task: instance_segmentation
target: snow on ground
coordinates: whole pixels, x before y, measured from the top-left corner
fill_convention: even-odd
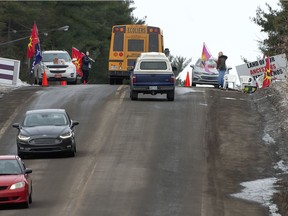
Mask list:
[[[30,86],[31,85],[18,79],[17,84],[18,85],[12,85],[0,83],[0,98],[2,93],[3,94],[11,91],[20,87],[26,86]]]
[[[267,144],[275,144],[276,142],[275,141],[270,135],[266,133],[262,138],[263,141]]]
[[[279,216],[281,215],[277,213],[278,209],[277,206],[270,201],[271,200],[274,193],[277,192],[274,188],[274,184],[277,182],[277,178],[272,178],[260,179],[258,180],[246,182],[241,183],[241,184],[244,188],[240,193],[232,194],[233,197],[239,198],[251,201],[257,202],[269,208],[269,211],[272,216]]]
[[[275,170],[279,170],[283,172],[284,174],[288,174],[288,168],[285,164],[284,160],[280,160],[274,167]]]

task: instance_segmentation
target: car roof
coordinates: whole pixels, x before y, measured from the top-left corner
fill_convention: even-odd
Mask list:
[[[144,52],[140,54],[139,59],[152,59],[150,58],[155,59],[153,58],[167,59],[167,58],[164,53],[158,52]]]
[[[67,51],[63,50],[48,50],[46,51],[41,52],[43,53],[67,53]]]
[[[207,60],[210,60],[217,61],[217,59],[213,57],[212,57]],[[203,59],[202,58],[198,58],[197,63],[199,61],[203,61]]]
[[[0,155],[0,160],[14,159],[15,159],[19,156],[13,155]]]
[[[29,110],[25,113],[27,114],[36,113],[44,113],[51,112],[56,113],[54,112],[59,113],[66,113],[65,109],[37,109],[33,110]]]

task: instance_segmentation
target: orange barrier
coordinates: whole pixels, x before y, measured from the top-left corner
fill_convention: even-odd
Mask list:
[[[66,80],[62,80],[61,82],[61,86],[66,86],[67,85],[67,81]]]
[[[43,74],[42,81],[42,86],[48,86],[48,82],[47,77],[45,69]]]
[[[190,82],[190,78],[188,70],[187,73],[185,83],[185,87],[190,87],[191,86]]]

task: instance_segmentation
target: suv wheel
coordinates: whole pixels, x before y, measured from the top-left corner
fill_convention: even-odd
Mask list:
[[[132,90],[130,92],[130,96],[131,100],[137,100],[138,98],[138,93]]]
[[[167,94],[167,100],[170,101],[174,101],[174,91],[169,91]]]

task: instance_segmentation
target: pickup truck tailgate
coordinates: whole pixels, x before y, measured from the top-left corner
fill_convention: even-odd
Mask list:
[[[159,85],[163,86],[168,85],[174,85],[174,74],[135,74],[134,80],[133,84],[137,86],[144,86]]]

